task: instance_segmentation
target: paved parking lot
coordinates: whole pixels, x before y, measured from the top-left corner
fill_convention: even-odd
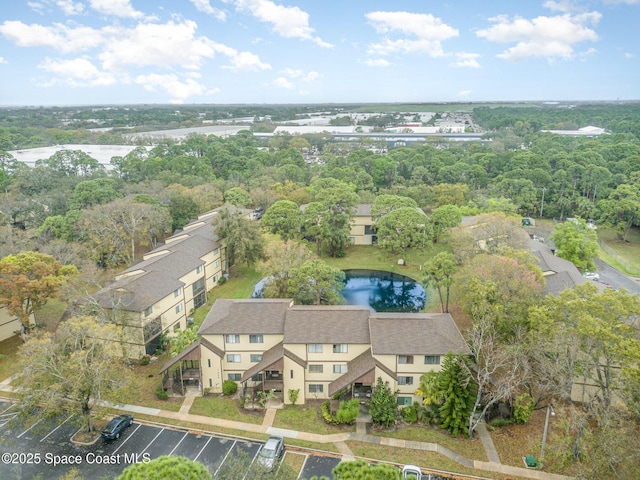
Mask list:
[[[78,429],[73,417],[44,420],[30,427],[15,419],[16,410],[12,403],[0,402],[0,480],[30,479],[40,474],[42,478],[51,479],[58,478],[76,466],[85,478],[114,478],[132,463],[167,455],[184,456],[203,463],[214,475],[226,459],[242,450],[254,461],[263,443],[240,439],[203,434],[148,424],[135,423],[124,432],[118,440],[110,442],[101,439],[92,446],[78,446],[70,443],[70,438]],[[339,462],[338,458],[309,455],[306,459],[300,478],[324,475],[331,479],[331,471]]]

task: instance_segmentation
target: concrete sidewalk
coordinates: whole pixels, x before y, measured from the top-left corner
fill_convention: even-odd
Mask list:
[[[170,411],[136,405],[99,402],[102,406],[135,414],[139,414],[157,418],[158,423],[162,423],[162,419],[170,419],[210,426],[213,430],[217,427],[234,430],[280,436],[322,444],[334,444],[344,460],[353,460],[355,456],[346,442],[357,441],[400,448],[434,452],[444,456],[468,468],[502,473],[524,478],[566,480],[572,478],[530,469],[501,465],[496,449],[484,424],[478,428],[478,433],[487,453],[488,462],[469,459],[436,443],[420,442],[370,435],[366,431],[366,424],[370,421],[370,417],[363,417],[359,423],[356,431],[334,434],[318,434],[274,427],[273,424],[278,408],[267,408],[262,424],[255,424],[188,413],[196,396],[188,395],[178,411]],[[0,383],[0,391],[13,391],[9,379]]]

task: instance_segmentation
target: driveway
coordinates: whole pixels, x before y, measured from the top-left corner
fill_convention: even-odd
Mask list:
[[[640,282],[633,278],[625,275],[599,259],[596,259],[597,270],[600,276],[600,283],[607,285],[611,285],[611,287],[617,290],[623,288],[632,293],[640,294]]]
[[[183,456],[202,463],[214,475],[226,459],[239,451],[243,451],[254,461],[262,445],[261,442],[230,437],[224,437],[150,424],[133,423],[118,440],[112,441],[99,440],[92,446],[78,446],[70,443],[70,438],[78,429],[73,416],[42,421],[31,427],[14,419],[17,412],[12,403],[0,402],[0,480],[14,480],[30,479],[39,475],[47,479],[56,479],[67,473],[76,466],[84,478],[115,478],[130,464],[167,455]],[[340,462],[338,458],[307,455],[300,478],[309,478],[314,475],[331,477],[331,469]]]

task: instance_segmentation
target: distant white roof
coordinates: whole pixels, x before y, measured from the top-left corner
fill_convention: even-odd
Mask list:
[[[367,133],[373,129],[370,127],[358,127],[361,129],[356,131],[357,126],[342,126],[320,125],[306,125],[302,126],[284,125],[282,126],[278,126],[273,133],[275,135],[281,133],[288,133],[292,135],[299,134],[307,134],[327,132],[334,134],[345,134],[362,132],[363,133]]]

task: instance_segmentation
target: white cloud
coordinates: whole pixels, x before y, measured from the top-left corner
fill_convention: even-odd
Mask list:
[[[291,89],[292,89],[296,86],[290,81],[284,77],[277,77],[273,82],[274,85],[282,88]]]
[[[480,68],[481,66],[477,60],[480,56],[479,54],[471,53],[465,53],[461,52],[455,54],[456,60],[449,65],[452,66],[457,67],[476,68]]]
[[[103,86],[115,84],[116,80],[111,74],[101,71],[86,58],[78,58],[67,60],[51,59],[47,57],[38,67],[52,74],[73,86]]]
[[[444,55],[441,42],[459,35],[458,30],[444,23],[438,18],[430,14],[413,13],[400,11],[396,12],[382,11],[376,11],[365,14],[366,18],[378,33],[386,35],[382,42],[370,44],[367,51],[370,55],[389,55],[395,53],[424,53],[434,57],[438,57]],[[401,37],[396,39],[388,38],[392,34]]]
[[[138,11],[133,8],[129,0],[89,0],[91,8],[102,14],[125,18],[133,18],[135,19],[145,17],[144,13]]]
[[[391,63],[385,59],[384,59],[378,58],[380,59],[366,59],[364,62],[365,65],[373,67],[387,67],[391,65]]]
[[[627,4],[631,5],[640,4],[640,0],[601,0],[606,4]]]
[[[205,58],[213,58],[215,54],[214,43],[205,37],[196,37],[195,32],[197,27],[195,22],[186,20],[181,23],[168,22],[164,24],[141,23],[130,29],[118,27],[108,27],[110,41],[105,43],[105,47],[99,56],[106,70],[122,70],[130,65],[138,67],[149,66],[180,66],[187,69],[196,69],[201,66]]]
[[[635,58],[635,54],[628,52],[627,51],[624,55],[625,58],[627,59],[631,59]]]
[[[489,19],[494,25],[488,28],[476,32],[477,36],[494,42],[505,43],[516,43],[513,47],[509,48],[497,56],[506,60],[520,60],[530,57],[544,57],[550,59],[569,59],[575,57],[574,46],[584,41],[596,41],[598,37],[597,32],[589,27],[597,25],[601,17],[601,13],[593,11],[574,15],[566,14],[555,16],[540,16],[530,20],[519,17],[511,19],[505,16],[494,17]]]
[[[197,10],[212,16],[222,21],[226,21],[226,15],[225,11],[212,7],[209,0],[190,0]]]
[[[47,47],[64,53],[68,53],[88,50],[101,44],[104,40],[104,33],[100,30],[82,26],[71,28],[59,23],[55,23],[51,26],[45,26],[37,24],[27,25],[20,21],[5,21],[0,26],[0,33],[19,47]]]
[[[229,57],[231,65],[222,67],[234,71],[252,71],[271,70],[271,65],[261,62],[258,56],[249,52],[238,52],[233,49],[229,49]]]
[[[289,7],[278,5],[270,0],[236,0],[235,4],[240,11],[251,13],[254,17],[263,22],[271,24],[273,30],[279,35],[285,38],[298,38],[304,40],[309,40],[324,48],[331,48],[333,45],[314,35],[315,30],[309,26],[309,14],[296,6]]]
[[[9,63],[2,57],[0,57],[0,64],[4,64]]]
[[[160,90],[164,90],[171,98],[171,103],[181,104],[191,97],[217,93],[219,89],[210,89],[198,82],[193,78],[187,78],[183,81],[178,78],[175,74],[151,74],[147,75],[139,75],[134,80],[135,83],[142,85],[145,90],[153,92]]]
[[[57,0],[56,5],[67,15],[77,15],[81,14],[84,10],[84,4],[80,2],[75,2],[72,0]]]
[[[314,71],[310,71],[305,73],[303,70],[286,68],[280,72],[290,78],[299,79],[305,82],[312,82],[318,80],[322,76],[318,72]]]
[[[459,92],[458,93],[457,97],[461,99],[465,99],[467,98],[471,95],[472,91],[470,90],[464,90]]]

